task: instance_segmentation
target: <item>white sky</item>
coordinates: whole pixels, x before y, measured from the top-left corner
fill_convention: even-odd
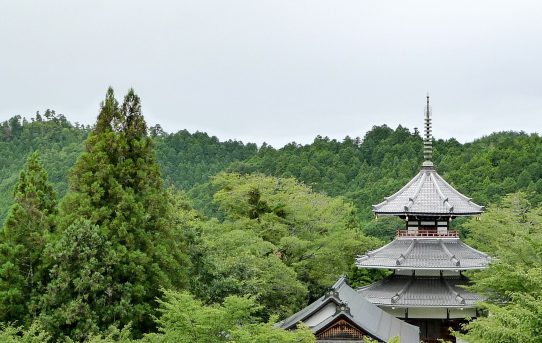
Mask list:
[[[29,117],[48,108],[64,113],[70,120],[92,125],[108,85],[113,86],[120,100],[131,85],[141,97],[145,116],[150,124],[160,123],[168,132],[184,129],[205,131],[220,138],[271,144],[278,147],[288,142],[310,143],[317,134],[337,138],[361,136],[374,125],[422,127],[425,93],[431,93],[434,119],[434,135],[438,138],[454,137],[464,142],[501,129],[542,132],[542,1],[462,1],[271,0],[163,1],[113,0],[0,0],[0,121],[17,114]]]

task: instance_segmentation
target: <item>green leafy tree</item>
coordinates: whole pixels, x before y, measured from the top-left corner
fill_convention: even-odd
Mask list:
[[[61,237],[52,249],[55,262],[52,272],[52,279],[43,302],[44,313],[42,317],[56,337],[64,335],[77,339],[83,339],[93,333],[107,329],[110,325],[123,326],[131,322],[136,335],[152,330],[154,326],[152,319],[160,287],[176,289],[187,286],[188,261],[185,253],[182,232],[176,227],[175,211],[168,192],[164,189],[151,138],[147,134],[147,128],[142,115],[139,97],[130,89],[121,107],[114,96],[113,90],[109,88],[95,127],[85,144],[85,149],[72,171],[69,192],[61,204]],[[82,230],[89,230],[90,236],[81,235],[76,248],[69,244],[70,237]],[[68,263],[66,250],[76,254]],[[85,255],[79,255],[78,251],[85,251]]]
[[[487,269],[472,274],[473,290],[486,296],[486,301],[481,305],[488,315],[474,320],[465,327],[467,334],[457,334],[469,342],[494,343],[542,342],[542,208],[531,207],[525,194],[510,194],[499,204],[490,206],[479,222],[472,220],[465,224],[469,231],[470,242],[477,247],[487,249],[495,259]]]
[[[297,274],[292,268],[284,264],[277,255],[278,249],[272,244],[265,241],[249,229],[236,225],[222,225],[212,220],[204,231],[201,247],[203,254],[200,268],[194,275],[194,292],[200,297],[210,302],[220,302],[230,295],[251,295],[263,306],[260,315],[266,319],[270,315],[284,316],[297,310],[304,305],[307,294],[307,287],[297,279]]]
[[[314,336],[309,329],[305,327],[292,331],[275,328],[272,323],[266,324],[259,323],[256,314],[260,310],[260,306],[251,298],[231,296],[226,298],[221,305],[205,306],[186,292],[178,292],[164,291],[165,298],[160,301],[160,316],[158,320],[160,333],[147,335],[143,340],[147,342],[183,342],[206,343],[232,342],[243,343],[255,342],[270,343],[284,343],[291,342],[310,343],[315,342]]]
[[[377,239],[366,237],[359,229],[353,206],[343,199],[330,197],[313,191],[308,187],[291,178],[277,178],[256,174],[249,174],[223,173],[216,176],[213,181],[218,190],[213,197],[227,217],[224,223],[215,225],[205,232],[208,255],[205,272],[207,276],[202,283],[202,288],[206,290],[206,285],[221,283],[219,287],[213,287],[202,294],[210,294],[213,290],[222,289],[215,301],[229,294],[251,294],[262,300],[269,314],[285,315],[299,308],[303,293],[301,286],[309,290],[311,296],[319,296],[325,288],[334,283],[339,275],[349,272],[354,264],[353,256],[380,245]],[[252,270],[253,281],[241,273]],[[251,290],[250,281],[259,286]],[[258,277],[257,270],[267,271]],[[289,295],[288,290],[299,290]],[[277,303],[276,298],[285,299]],[[240,288],[234,285],[246,286]]]
[[[10,210],[1,233],[0,254],[0,317],[2,321],[24,323],[37,315],[37,303],[40,293],[43,292],[47,276],[43,252],[50,234],[53,228],[53,217],[56,212],[56,197],[52,187],[48,181],[47,176],[38,154],[35,152],[30,155],[24,168],[21,172],[15,191],[15,201]]]
[[[18,327],[11,325],[0,324],[0,341],[4,343],[48,343],[51,339],[50,335],[44,330],[40,327],[38,323],[34,322],[27,328],[21,327],[23,326]]]

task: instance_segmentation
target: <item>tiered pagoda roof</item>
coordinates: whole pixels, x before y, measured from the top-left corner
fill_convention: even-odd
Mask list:
[[[421,171],[401,189],[393,195],[386,197],[384,201],[379,204],[373,206],[373,212],[378,215],[391,215],[406,216],[413,215],[439,217],[450,217],[472,215],[478,215],[482,213],[484,208],[472,202],[471,199],[465,196],[456,190],[441,177],[435,170],[432,160],[432,139],[431,109],[429,103],[429,96],[427,96],[425,123],[424,146],[424,160]]]
[[[364,255],[359,256],[356,260],[356,265],[361,268],[380,268],[418,270],[426,270],[430,269],[443,270],[459,270],[478,269],[485,268],[490,261],[490,256],[475,249],[462,242],[459,238],[399,238],[378,249],[368,252]]]
[[[454,216],[477,215],[483,213],[483,207],[472,202],[471,199],[465,196],[456,190],[441,177],[432,166],[424,166],[420,172],[402,188],[379,204],[373,206],[373,211],[378,215],[395,215],[406,216],[411,215],[434,216]]]
[[[422,339],[433,341],[438,338],[450,338],[442,332],[448,332],[449,325],[458,325],[453,320],[474,315],[477,302],[484,298],[461,287],[468,284],[468,279],[462,275],[462,270],[484,269],[491,260],[489,256],[469,246],[461,241],[457,232],[449,229],[452,218],[459,216],[478,216],[483,212],[484,208],[456,190],[437,173],[432,162],[432,142],[429,97],[427,97],[424,144],[424,160],[419,173],[397,192],[373,207],[373,212],[377,215],[397,216],[405,220],[405,228],[398,230],[395,239],[387,245],[357,257],[356,264],[359,268],[392,269],[395,273],[383,280],[357,290],[361,295],[374,304],[400,316],[402,311],[395,311],[399,308],[404,310],[404,315],[407,320],[417,320],[420,325],[426,329],[422,334]],[[442,318],[447,318],[451,322],[443,322]],[[417,309],[410,313],[408,309]]]
[[[320,341],[333,342],[337,341],[332,337],[326,338],[326,334],[331,332],[339,326],[347,327],[346,331],[352,334],[358,333],[369,336],[383,342],[387,342],[398,335],[403,343],[420,343],[419,328],[400,320],[389,314],[370,302],[348,285],[343,276],[323,296],[292,316],[277,324],[277,326],[286,329],[293,329],[301,322],[305,322]],[[363,339],[349,341],[356,342],[363,342]],[[338,342],[343,342],[346,337],[342,337]]]
[[[465,278],[460,276],[456,277],[435,277],[413,276],[405,276],[395,275],[381,281],[359,289],[358,292],[371,302],[376,305],[387,307],[405,307],[412,308],[421,307],[474,308],[476,302],[483,300],[481,296],[467,291],[459,286],[466,286],[469,281]]]

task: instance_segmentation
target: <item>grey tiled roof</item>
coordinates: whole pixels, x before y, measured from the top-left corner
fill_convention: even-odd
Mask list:
[[[315,333],[324,328],[340,316],[346,316],[354,323],[371,335],[380,340],[386,342],[398,335],[403,343],[419,343],[419,328],[398,319],[374,305],[347,284],[345,279],[342,277],[332,286],[331,291],[295,314],[281,322],[276,326],[286,329],[294,328],[296,324],[309,318],[325,306],[331,302],[337,304],[337,310],[334,315],[329,316],[313,326],[311,330]],[[340,305],[346,305],[348,309],[345,311],[340,310]]]
[[[378,268],[401,269],[422,269],[455,270],[481,269],[486,267],[490,261],[489,256],[471,247],[464,243],[458,238],[397,238],[388,244],[378,249],[357,257],[356,264],[359,268]]]
[[[365,287],[359,288],[357,291],[375,305],[391,307],[425,307],[470,308],[475,307],[475,302],[483,300],[483,297],[467,291],[459,286],[466,285],[467,281],[464,277],[418,277],[394,275],[381,281]]]
[[[451,215],[455,216],[466,215],[476,215],[483,212],[483,207],[474,203],[467,197],[461,194],[450,185],[432,168],[423,168],[415,177],[396,193],[387,198],[381,203],[373,206],[373,210],[376,214],[383,215]]]

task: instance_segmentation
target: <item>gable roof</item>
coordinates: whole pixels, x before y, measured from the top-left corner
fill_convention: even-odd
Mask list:
[[[455,189],[442,178],[431,165],[428,167],[423,167],[421,171],[402,188],[394,194],[388,197],[382,202],[373,206],[373,213],[380,215],[422,215],[455,216],[478,215],[483,212],[484,207],[473,203],[470,198],[466,197]]]
[[[377,307],[366,299],[347,284],[345,278],[341,277],[331,288],[325,295],[285,320],[277,324],[277,326],[286,329],[292,329],[300,322],[313,318],[318,318],[318,315],[322,316],[321,320],[312,324],[311,329],[314,333],[318,332],[339,318],[346,316],[350,321],[375,338],[384,342],[388,342],[392,338],[396,336],[400,337],[402,343],[417,343],[420,341],[419,334],[419,328],[398,319]],[[322,310],[329,304],[334,304],[336,307],[334,313],[324,314]]]

